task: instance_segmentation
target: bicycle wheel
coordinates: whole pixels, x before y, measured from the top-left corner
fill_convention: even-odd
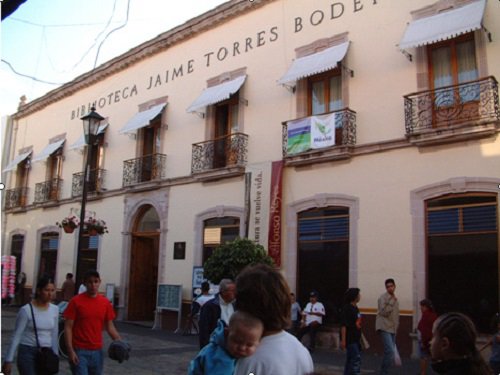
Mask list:
[[[68,358],[68,354],[66,345],[65,338],[64,330],[63,330],[59,332],[58,341],[58,345],[59,353],[62,357],[67,358]]]

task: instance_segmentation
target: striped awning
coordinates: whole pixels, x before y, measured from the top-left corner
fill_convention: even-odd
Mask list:
[[[3,172],[6,172],[14,170],[17,168],[18,164],[22,162],[32,154],[32,151],[28,151],[28,152],[21,154],[16,157],[7,165],[5,169],[3,169]]]
[[[246,80],[246,75],[243,75],[232,80],[224,82],[218,85],[206,88],[202,92],[194,102],[188,107],[187,112],[190,113],[197,112],[207,106],[215,104],[230,98],[230,96],[238,91]]]
[[[68,147],[69,150],[74,150],[83,148],[86,144],[84,135],[81,135],[73,144]],[[105,131],[109,124],[107,121],[99,126],[98,132],[97,134],[99,135],[103,133]]]
[[[287,72],[278,80],[278,84],[287,85],[300,79],[324,72],[335,68],[339,62],[343,60],[347,52],[350,42],[348,41],[341,44],[330,47],[314,54],[295,59]]]
[[[66,139],[64,139],[51,143],[44,148],[41,152],[32,159],[32,162],[44,161],[45,160],[60,148],[64,144],[65,140]]]
[[[480,0],[473,3],[457,8],[427,17],[412,21],[408,24],[403,37],[399,44],[401,50],[432,44],[440,41],[449,39],[481,28],[485,5],[486,0]]]
[[[135,132],[140,129],[149,125],[151,121],[155,119],[159,115],[161,114],[166,106],[167,104],[163,103],[152,107],[144,111],[139,112],[134,115],[122,128],[119,132],[120,134],[131,133]]]

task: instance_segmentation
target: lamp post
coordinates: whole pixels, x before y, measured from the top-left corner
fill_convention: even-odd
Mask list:
[[[87,146],[87,154],[84,167],[82,186],[82,193],[80,217],[77,251],[76,273],[75,294],[78,294],[78,287],[82,277],[81,273],[82,269],[81,264],[81,256],[85,226],[84,226],[88,187],[90,178],[90,166],[92,153],[91,146],[96,143],[100,123],[104,118],[95,111],[95,107],[92,105],[90,112],[86,115],[82,117],[85,143]]]

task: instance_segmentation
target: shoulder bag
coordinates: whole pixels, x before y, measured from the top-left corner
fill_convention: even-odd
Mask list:
[[[30,303],[31,314],[32,316],[35,335],[38,350],[36,357],[36,364],[37,374],[42,375],[48,375],[57,374],[59,371],[59,357],[54,353],[50,347],[41,347],[39,343],[37,329],[32,304]]]

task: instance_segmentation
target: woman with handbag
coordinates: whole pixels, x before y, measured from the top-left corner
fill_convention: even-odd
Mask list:
[[[43,277],[37,282],[35,296],[31,303],[26,304],[20,309],[16,319],[16,323],[13,338],[2,368],[2,372],[6,375],[11,374],[12,368],[12,364],[16,350],[18,350],[17,359],[17,366],[20,375],[44,375],[48,373],[44,370],[40,370],[38,366],[41,349],[45,351],[50,350],[57,356],[58,350],[58,346],[57,342],[58,334],[58,323],[59,311],[56,305],[51,303],[55,292],[55,288],[53,280],[47,277]]]

